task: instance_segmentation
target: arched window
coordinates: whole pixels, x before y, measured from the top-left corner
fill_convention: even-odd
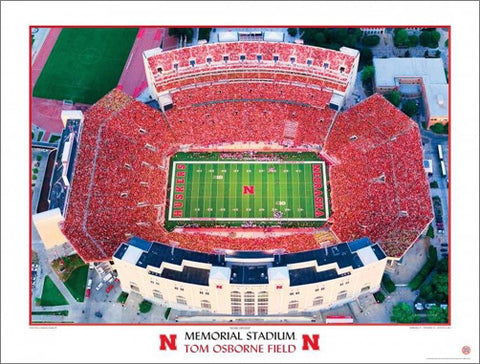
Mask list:
[[[246,291],[244,295],[244,303],[245,315],[255,315],[255,296],[254,292],[250,291]]]
[[[236,291],[232,291],[231,294],[231,306],[232,314],[235,315],[241,315],[242,312],[241,307],[241,296],[240,292]]]
[[[314,298],[313,302],[313,306],[319,306],[323,304],[323,296],[318,296]]]
[[[258,315],[268,315],[268,292],[266,291],[262,291],[258,293],[257,303],[258,301]]]
[[[340,291],[337,296],[337,300],[341,300],[346,298],[347,296],[347,291],[343,290],[344,291]]]
[[[295,300],[291,300],[293,301],[289,301],[288,308],[289,311],[296,310],[299,308],[299,301]]]
[[[365,285],[363,288],[362,286],[361,292],[365,292],[370,290],[370,284]]]
[[[159,290],[155,289],[154,291],[153,289],[153,294],[154,298],[156,298],[162,300],[163,300],[163,296],[161,292]]]
[[[206,310],[210,310],[211,309],[211,305],[210,301],[206,300],[202,300],[201,303],[201,308]]]
[[[187,305],[187,301],[186,301],[185,297],[181,296],[177,296],[176,299],[176,301],[178,304]]]
[[[132,291],[138,292],[140,291],[138,285],[134,282],[130,282],[130,287]]]

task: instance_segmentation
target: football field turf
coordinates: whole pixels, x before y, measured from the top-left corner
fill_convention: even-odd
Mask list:
[[[117,85],[139,28],[65,28],[61,32],[37,81],[33,90],[33,96],[42,98],[62,100],[67,99],[78,103],[93,104]]]
[[[328,220],[329,212],[326,184],[326,167],[324,161],[225,161],[175,161],[171,173],[171,188],[168,220],[174,221],[316,221],[320,222]]]

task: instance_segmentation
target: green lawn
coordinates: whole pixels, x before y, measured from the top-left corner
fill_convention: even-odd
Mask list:
[[[139,311],[142,313],[147,313],[151,310],[152,306],[152,303],[148,301],[144,300],[139,304]]]
[[[117,300],[119,303],[124,304],[125,304],[125,303],[127,299],[129,294],[125,292],[122,292],[119,296]]]
[[[84,265],[77,268],[70,274],[69,278],[65,281],[65,285],[77,302],[82,302],[84,301],[86,285],[87,281],[88,269],[88,265]]]
[[[55,143],[62,137],[59,135],[51,135],[49,141],[51,143]]]
[[[67,305],[68,302],[48,275],[45,279],[41,298],[40,299],[40,306],[54,306]]]
[[[80,103],[93,104],[117,85],[139,28],[65,28],[61,32],[51,53],[33,89],[33,96],[50,99],[69,99]]]
[[[310,221],[317,222],[326,220],[329,215],[326,186],[326,167],[323,161],[316,160],[304,161],[299,160],[253,161],[232,161],[228,160],[206,161],[176,160],[171,169],[171,202],[168,215],[170,221],[253,221],[257,222],[268,221],[289,221],[301,222]],[[316,191],[320,199],[315,200]]]
[[[32,315],[43,315],[41,316],[47,315],[64,316],[68,316],[68,310],[63,310],[59,311],[36,311],[32,312]]]

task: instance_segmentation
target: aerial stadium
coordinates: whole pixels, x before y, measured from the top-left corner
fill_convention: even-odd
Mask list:
[[[359,51],[344,47],[337,51],[295,43],[259,41],[236,41],[203,44],[166,51],[158,48],[144,52],[143,57],[149,90],[154,103],[148,105],[134,99],[117,88],[108,93],[85,113],[68,201],[61,229],[80,256],[88,262],[113,260],[124,292],[136,292],[153,301],[184,309],[203,310],[220,314],[254,316],[323,309],[345,303],[364,293],[378,290],[385,266],[401,258],[433,219],[428,182],[424,171],[421,138],[417,124],[378,93],[344,111],[344,101],[352,92],[358,69]]]

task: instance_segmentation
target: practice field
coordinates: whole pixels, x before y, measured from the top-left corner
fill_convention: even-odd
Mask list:
[[[72,100],[77,103],[93,104],[109,91],[116,87],[136,37],[139,28],[65,28],[61,32],[51,53],[33,89],[33,96],[43,98],[61,100],[65,99]]]
[[[329,215],[325,161],[225,161],[174,161],[171,172],[171,189],[168,216],[169,221],[266,221],[300,221],[325,222]]]

